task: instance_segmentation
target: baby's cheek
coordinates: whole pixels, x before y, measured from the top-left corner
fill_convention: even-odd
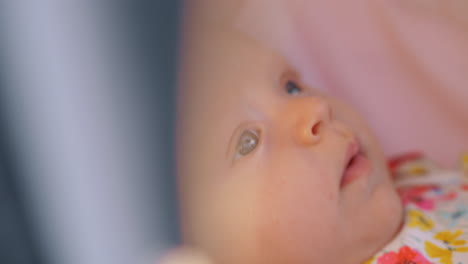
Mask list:
[[[336,195],[333,191],[321,190],[314,190],[313,185],[303,182],[291,180],[282,184],[265,184],[259,194],[258,205],[260,209],[257,230],[258,245],[265,260],[271,261],[271,263],[311,263],[312,260],[317,260],[321,256],[317,253],[327,249],[332,248],[332,244],[333,233],[336,228],[337,219],[336,200]]]

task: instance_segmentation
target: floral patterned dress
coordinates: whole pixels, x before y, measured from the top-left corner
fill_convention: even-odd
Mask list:
[[[413,153],[391,160],[389,164],[394,176],[405,210],[405,221],[401,231],[392,241],[365,264],[468,264],[468,155],[462,155],[461,169],[451,170],[442,169],[418,153]]]

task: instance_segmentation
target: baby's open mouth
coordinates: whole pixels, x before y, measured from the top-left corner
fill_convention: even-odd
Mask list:
[[[345,161],[345,165],[341,181],[341,188],[347,185],[360,177],[368,174],[371,168],[371,164],[369,160],[363,152],[359,143],[356,141],[349,145]]]
[[[359,156],[359,153],[355,155],[351,158],[346,167],[346,170],[350,168],[354,163],[357,157],[358,154]]]

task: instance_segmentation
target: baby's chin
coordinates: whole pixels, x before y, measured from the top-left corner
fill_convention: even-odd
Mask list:
[[[393,240],[398,233],[404,220],[402,203],[393,185],[388,181],[382,181],[373,191],[371,195],[368,199],[362,199],[360,208],[351,208],[348,213],[347,217],[351,218],[343,223],[341,230],[344,236],[340,245],[344,247],[342,252],[349,252],[350,260],[355,261],[350,263],[362,263],[369,259],[386,245]],[[338,263],[348,263],[344,260]],[[347,247],[353,245],[351,249]]]
[[[371,240],[374,241],[374,246],[369,254],[373,255],[396,237],[401,228],[404,221],[403,208],[401,201],[395,189],[391,183],[387,185],[382,185],[376,192],[376,202],[374,206],[376,212],[375,219],[368,224],[369,231],[367,240]],[[385,229],[381,227],[385,225]]]

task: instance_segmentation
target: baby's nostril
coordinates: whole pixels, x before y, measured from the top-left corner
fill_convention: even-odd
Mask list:
[[[315,124],[313,126],[311,130],[312,134],[313,135],[315,136],[319,134],[322,124],[321,120],[320,122],[318,122]]]

